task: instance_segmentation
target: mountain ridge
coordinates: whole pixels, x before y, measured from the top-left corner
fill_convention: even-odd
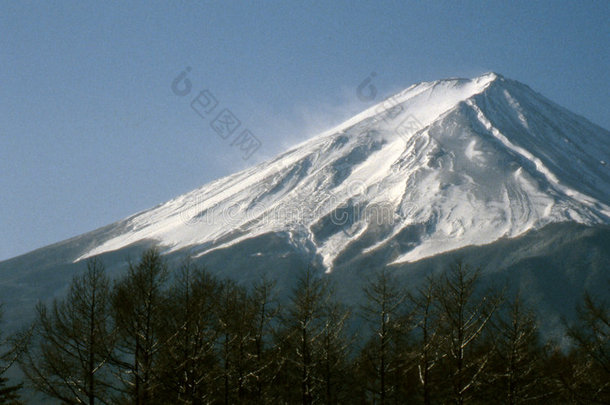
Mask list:
[[[171,249],[200,244],[220,246],[272,230],[278,231],[293,226],[294,235],[315,243],[328,268],[332,268],[333,250],[346,248],[347,241],[368,225],[358,210],[387,204],[381,214],[423,224],[440,213],[424,209],[425,204],[411,194],[406,183],[386,181],[402,166],[412,165],[411,171],[402,173],[413,183],[429,174],[426,169],[434,165],[454,165],[445,171],[440,166],[437,189],[429,190],[426,198],[431,201],[446,188],[458,190],[451,184],[474,180],[470,192],[463,190],[452,198],[467,199],[486,182],[491,183],[489,170],[503,166],[502,180],[511,184],[502,192],[516,195],[495,200],[497,215],[510,216],[517,225],[489,238],[463,240],[461,246],[492,241],[503,235],[516,235],[549,222],[572,220],[582,223],[608,223],[610,202],[601,198],[610,195],[610,178],[603,164],[591,164],[591,155],[610,148],[603,136],[599,136],[597,148],[582,149],[556,126],[545,127],[547,119],[537,120],[536,114],[561,111],[561,121],[592,133],[602,130],[608,139],[608,132],[562,109],[526,86],[495,73],[489,73],[474,79],[451,79],[415,84],[335,127],[292,148],[276,158],[213,182],[152,209],[141,212],[122,221],[132,229],[83,254],[79,259],[122,247],[141,238],[157,239]],[[345,239],[333,236],[324,239],[331,244],[318,246],[310,229],[323,226],[324,220],[341,223],[341,219],[332,216],[343,207],[352,208],[351,230],[341,226]],[[398,260],[412,260],[442,252],[432,240],[427,246]],[[460,236],[460,218],[449,218],[450,224],[443,223],[445,239]],[[528,128],[531,122],[546,135],[546,140],[533,142],[519,132]],[[578,155],[577,170],[562,170],[566,155]],[[563,149],[547,133],[549,129],[562,135],[572,149]],[[562,161],[555,162],[541,151],[550,144]],[[536,193],[547,202],[545,207],[542,202],[523,198]],[[531,205],[514,214],[513,202]],[[447,150],[450,154],[463,153],[459,159],[442,159]],[[484,210],[478,214],[498,222],[493,213]],[[521,108],[524,99],[531,99],[529,110]],[[297,219],[275,218],[278,212]],[[485,167],[485,155],[490,153],[492,162]],[[529,214],[532,223],[519,224],[519,218],[526,221]],[[606,163],[598,153],[593,160]],[[372,193],[381,194],[386,200],[375,198]],[[488,118],[499,122],[500,130]],[[576,191],[577,182],[585,191]],[[509,173],[516,177],[513,181],[505,175]],[[518,133],[507,138],[504,134],[514,132]],[[512,141],[516,138],[527,147]],[[411,158],[421,154],[416,162]],[[560,182],[555,172],[563,176]],[[368,193],[368,199],[360,198]]]
[[[610,132],[559,106],[520,83],[492,73],[472,79],[452,79],[415,84],[337,126],[265,162],[211,182],[195,190],[114,223],[0,263],[0,294],[6,301],[7,323],[16,325],[31,314],[35,302],[61,296],[73,275],[84,269],[84,258],[101,256],[111,275],[119,275],[126,270],[128,258],[155,244],[170,259],[187,256],[220,275],[247,283],[265,273],[289,286],[293,274],[289,269],[312,265],[340,281],[345,296],[358,289],[359,281],[351,278],[386,266],[416,285],[425,269],[440,268],[457,255],[485,268],[486,274],[514,275],[518,284],[522,273],[535,282],[530,294],[541,297],[546,312],[562,302],[543,286],[550,273],[562,279],[560,289],[575,294],[605,283],[602,269],[610,267],[610,254],[601,247],[610,236],[610,175],[607,164],[610,147]],[[565,260],[573,268],[554,260],[573,244],[579,248]],[[519,265],[527,267],[539,262],[545,269],[519,271]],[[555,232],[565,232],[568,242],[556,239]],[[487,267],[480,257],[489,259]]]

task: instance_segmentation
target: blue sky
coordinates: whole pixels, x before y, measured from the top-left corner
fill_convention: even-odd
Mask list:
[[[205,183],[268,158],[371,105],[355,96],[357,86],[373,72],[378,100],[415,82],[451,77],[472,77],[492,70],[525,83],[556,102],[609,129],[610,1],[514,1],[414,2],[352,1],[312,2],[268,1],[244,2],[147,1],[137,2],[61,1],[53,2],[5,1],[0,3],[0,260],[89,231],[165,201]],[[218,101],[218,110],[226,108],[261,141],[261,147],[246,161],[237,148],[209,127],[213,116],[201,118],[190,108],[190,100],[204,88]],[[188,65],[192,91],[187,97],[172,93],[171,82]]]

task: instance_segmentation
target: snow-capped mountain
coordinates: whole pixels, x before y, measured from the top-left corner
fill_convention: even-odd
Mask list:
[[[473,79],[450,79],[414,85],[332,129],[267,162],[219,180],[121,222],[96,246],[82,253],[76,260],[119,249],[141,240],[154,240],[173,251],[191,247],[199,256],[267,233],[285,233],[295,245],[321,258],[326,270],[332,270],[336,258],[359,240],[363,254],[404,239],[405,232],[416,233],[396,251],[390,262],[397,263],[414,261],[465,246],[486,244],[504,237],[514,237],[553,222],[573,221],[586,224],[610,224],[610,133],[556,105],[523,84],[490,73]]]
[[[213,272],[247,283],[265,273],[283,288],[293,286],[294,270],[311,264],[338,281],[338,293],[346,300],[359,300],[361,284],[373,270],[388,266],[414,286],[428,273],[445,269],[448,262],[458,256],[496,278],[501,275],[514,287],[524,288],[542,313],[549,329],[559,326],[559,314],[570,312],[584,289],[606,292],[610,255],[610,132],[559,106],[520,83],[492,73],[472,79],[452,79],[416,84],[341,124],[268,161],[208,184],[156,207],[94,231],[0,263],[0,300],[4,302],[5,319],[10,329],[30,318],[36,301],[62,296],[73,275],[85,269],[84,259],[100,254],[111,276],[123,274],[128,259],[152,244],[159,245],[169,260],[181,260],[187,255]]]

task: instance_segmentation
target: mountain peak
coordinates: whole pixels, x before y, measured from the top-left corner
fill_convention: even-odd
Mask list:
[[[295,269],[307,266],[323,268],[337,279],[346,296],[357,289],[359,274],[383,268],[395,269],[412,282],[459,255],[491,272],[506,271],[514,286],[532,286],[531,297],[539,297],[543,286],[547,288],[548,308],[554,309],[565,302],[560,292],[599,286],[608,263],[607,244],[610,233],[610,132],[559,106],[520,83],[491,72],[471,79],[449,79],[415,84],[337,126],[268,161],[210,183],[170,201],[99,229],[0,264],[5,282],[0,287],[7,304],[10,323],[23,319],[25,303],[56,296],[69,276],[83,270],[79,260],[101,254],[115,276],[126,270],[125,257],[156,244],[171,259],[187,256],[218,273],[249,283],[265,272],[291,286]]]
[[[496,72],[490,71],[474,77],[469,78],[461,77],[451,77],[437,80],[429,82],[421,82],[411,86],[408,88],[413,88],[418,86],[422,84],[437,84],[445,82],[451,83],[455,85],[464,85],[470,83],[474,83],[484,87],[490,83],[498,80],[503,81],[506,77]]]
[[[504,79],[504,76],[496,72],[490,71],[479,76],[479,78],[489,78],[490,80],[503,79]]]
[[[154,240],[173,251],[188,248],[200,255],[272,234],[288,238],[291,244],[317,258],[331,271],[345,254],[364,255],[383,250],[387,263],[413,261],[465,246],[486,244],[505,237],[511,238],[553,222],[571,221],[586,224],[610,224],[610,174],[606,165],[610,133],[559,107],[525,86],[491,72],[472,79],[453,79],[418,83],[366,110],[340,125],[317,136],[273,159],[211,183],[159,206],[119,222],[78,259],[118,249],[139,241]]]

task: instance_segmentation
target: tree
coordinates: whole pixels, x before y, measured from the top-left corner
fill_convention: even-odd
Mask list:
[[[252,290],[251,304],[253,308],[254,316],[254,349],[253,356],[254,368],[251,373],[255,386],[253,396],[253,402],[258,403],[266,403],[271,401],[269,394],[269,387],[277,373],[274,356],[278,352],[272,345],[272,339],[275,324],[278,319],[281,310],[275,292],[275,282],[269,280],[264,276],[260,281],[255,284]]]
[[[238,286],[232,281],[223,281],[219,297],[218,318],[220,357],[222,370],[223,388],[223,402],[226,404],[244,401],[253,387],[249,386],[251,372],[254,367],[251,355],[254,351],[255,314],[246,290],[242,287]]]
[[[500,296],[490,291],[485,295],[479,296],[477,288],[480,277],[480,269],[472,270],[469,266],[458,261],[441,277],[436,294],[438,298],[439,313],[441,317],[440,331],[446,338],[444,342],[444,362],[445,370],[451,383],[452,392],[450,396],[452,401],[458,405],[462,405],[476,389],[481,380],[482,374],[492,354],[492,348],[482,342],[486,329],[500,302]]]
[[[8,379],[5,377],[0,376],[0,404],[15,405],[21,404],[19,391],[23,388],[23,382],[16,385],[7,385]]]
[[[44,304],[40,303],[37,307],[37,319],[34,326],[34,339],[30,343],[21,362],[22,370],[38,391],[67,403],[108,403],[113,388],[108,369],[108,364],[112,353],[115,335],[110,317],[110,293],[109,282],[102,263],[96,258],[87,261],[87,272],[74,278],[65,299],[54,302],[50,309]]]
[[[368,323],[371,336],[361,355],[361,365],[364,369],[370,383],[368,387],[374,399],[378,398],[381,405],[385,404],[389,397],[395,395],[400,381],[401,368],[404,364],[401,354],[403,348],[400,344],[402,339],[408,332],[409,326],[404,312],[404,305],[406,297],[395,278],[384,269],[377,273],[375,277],[365,286],[364,291],[366,302],[362,309],[363,318]]]
[[[190,261],[185,261],[168,292],[161,331],[161,340],[165,342],[159,356],[160,379],[163,385],[163,398],[165,403],[201,404],[211,402],[216,391],[214,382],[218,366],[218,361],[215,351],[215,344],[218,334],[217,300],[220,289],[220,282],[203,268],[194,266]]]
[[[350,374],[349,365],[347,361],[349,354],[349,348],[351,341],[346,335],[346,331],[347,323],[351,314],[349,310],[337,302],[331,300],[332,293],[325,307],[324,324],[322,335],[320,350],[321,359],[320,363],[321,367],[321,375],[323,394],[323,403],[328,404],[336,404],[348,402],[349,395],[345,390],[346,384],[349,380],[348,375]]]
[[[341,320],[346,316],[339,312],[327,281],[315,275],[313,269],[309,268],[300,275],[292,292],[289,305],[282,321],[282,328],[275,341],[278,346],[280,363],[280,379],[283,389],[280,395],[283,401],[291,403],[300,402],[305,405],[310,405],[327,394],[325,383],[334,381],[340,371],[334,366],[344,361],[341,340],[344,321],[333,324],[329,319]]]
[[[159,381],[155,368],[157,364],[158,355],[165,342],[161,339],[167,294],[165,289],[168,276],[167,266],[157,250],[153,248],[144,252],[137,264],[130,263],[127,275],[114,286],[112,307],[118,333],[117,354],[114,358],[114,363],[118,369],[118,375],[123,384],[123,391],[136,405],[155,403],[159,399],[155,397],[158,393]]]
[[[439,333],[440,318],[438,308],[438,298],[436,294],[438,291],[438,280],[432,277],[428,277],[423,286],[416,289],[415,293],[409,295],[409,299],[412,309],[414,335],[409,357],[414,364],[417,372],[417,379],[420,389],[422,402],[426,405],[432,404],[432,394],[435,381],[433,373],[441,359],[442,355],[439,349],[441,345],[441,337]]]
[[[582,302],[577,309],[578,318],[568,329],[568,335],[575,346],[575,362],[573,372],[569,380],[565,379],[564,384],[578,402],[584,402],[605,404],[610,403],[610,310],[607,302],[596,298],[586,292]]]
[[[16,335],[5,338],[0,334],[0,404],[16,405],[21,404],[20,399],[20,391],[23,387],[23,383],[9,385],[9,380],[4,374],[9,370],[18,359],[24,350],[24,343],[29,336],[29,330],[22,338]],[[0,323],[2,319],[2,307],[0,304]]]
[[[540,341],[535,313],[524,304],[518,292],[510,304],[500,310],[492,323],[494,350],[490,363],[490,371],[487,375],[490,388],[487,399],[491,400],[504,399],[504,403],[512,405],[535,402],[547,401],[552,391],[543,373],[544,364],[546,360],[545,350]]]

